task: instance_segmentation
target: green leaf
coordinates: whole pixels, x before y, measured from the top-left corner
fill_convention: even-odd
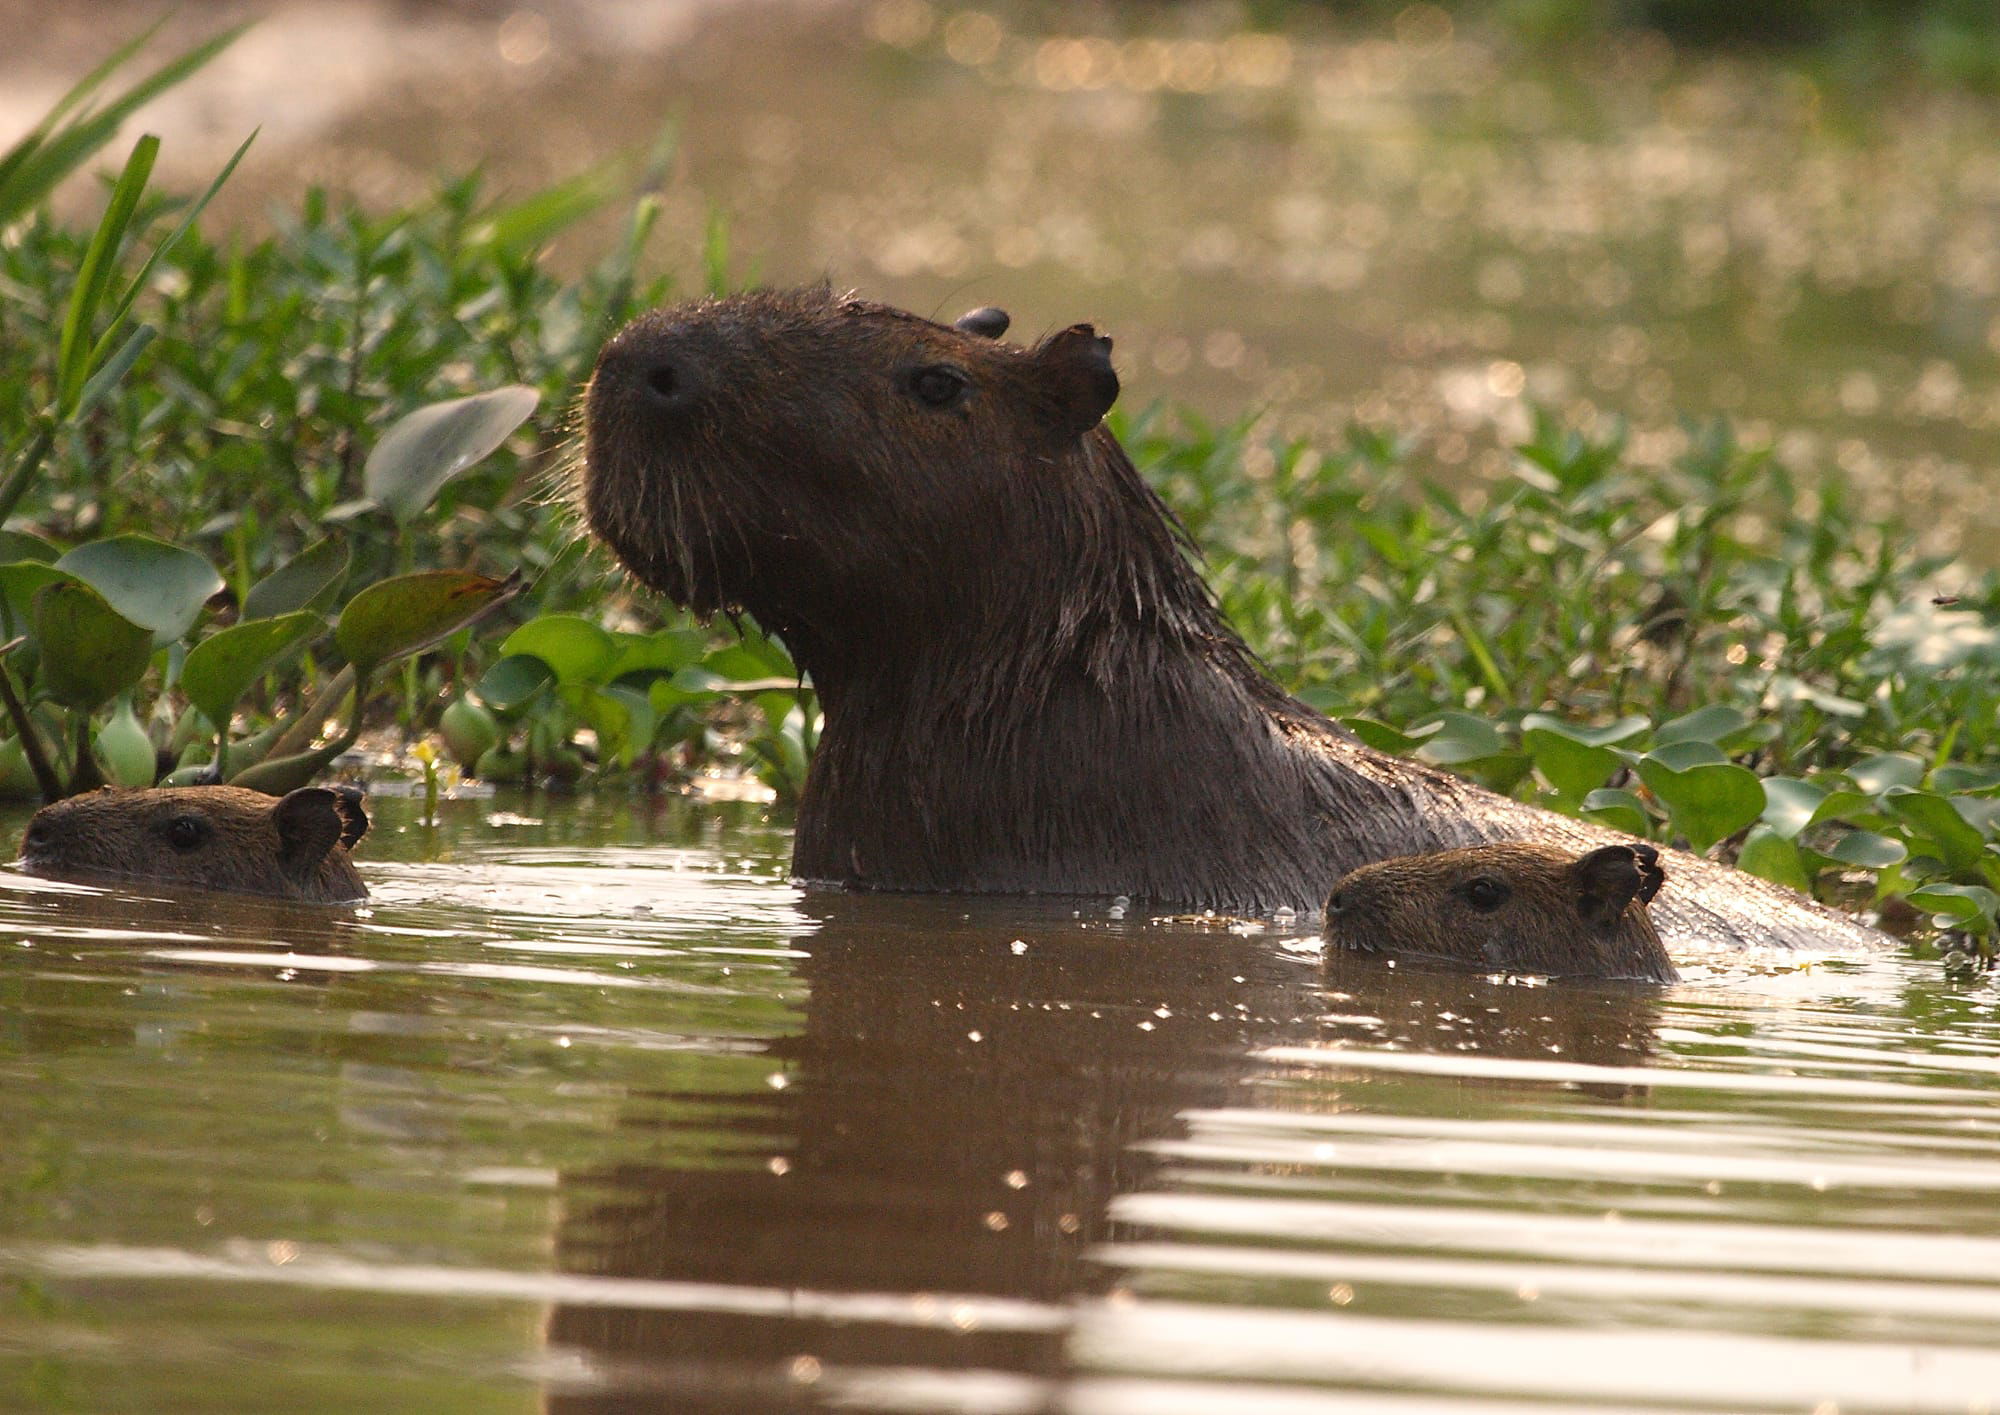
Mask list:
[[[1656,753],[1641,758],[1637,766],[1642,780],[1667,809],[1674,830],[1686,837],[1695,853],[1704,853],[1718,842],[1755,821],[1765,807],[1765,794],[1760,780],[1749,770],[1729,763],[1707,763],[1676,770]]]
[[[1925,764],[1919,757],[1906,753],[1886,753],[1867,758],[1847,769],[1847,775],[1861,791],[1871,794],[1879,794],[1895,786],[1915,788],[1921,785],[1925,774]]]
[[[1778,776],[1764,778],[1766,802],[1762,818],[1765,824],[1780,837],[1788,841],[1795,838],[1814,818],[1814,814],[1831,794],[1829,788],[1801,779]]]
[[[466,236],[467,245],[486,245],[517,254],[529,254],[609,200],[617,191],[617,164],[605,164],[549,186],[512,205],[493,210],[474,224]]]
[[[1671,770],[1684,771],[1701,765],[1726,764],[1729,759],[1720,747],[1704,739],[1684,739],[1657,748],[1644,755]]]
[[[1644,733],[1651,721],[1643,715],[1628,715],[1602,727],[1593,728],[1566,721],[1548,714],[1532,713],[1523,718],[1522,729],[1546,732],[1586,746],[1609,747],[1627,742]]]
[[[1930,775],[1928,781],[1930,788],[1942,794],[1954,796],[1967,793],[1987,791],[2000,785],[2000,768],[1953,763],[1938,767]],[[4,553],[4,548],[0,548],[0,559],[14,558]]]
[[[1531,755],[1536,769],[1564,797],[1576,799],[1603,784],[1624,765],[1622,758],[1605,745],[1585,741],[1555,719],[1534,713],[1523,721],[1522,745]],[[1645,728],[1644,718],[1627,718],[1624,722],[1638,725],[1624,736],[1630,737]],[[1582,729],[1600,738],[1610,729]]]
[[[387,579],[362,589],[344,608],[335,627],[336,642],[355,670],[357,679],[365,679],[382,664],[426,648],[499,606],[518,593],[522,583],[518,572],[504,581],[466,571],[427,571]]]
[[[238,701],[259,677],[325,627],[319,615],[302,611],[271,618],[247,620],[209,636],[188,652],[179,681],[187,697],[214,724],[228,724]]]
[[[1887,818],[1882,814],[1875,796],[1851,790],[1837,789],[1828,794],[1813,811],[1808,826],[1837,821],[1863,825],[1870,828],[1887,824]]]
[[[1887,836],[1868,830],[1852,830],[1843,835],[1824,852],[1828,857],[1840,863],[1872,870],[1886,869],[1903,862],[1909,854],[1903,844]]]
[[[117,351],[91,374],[82,389],[72,413],[73,417],[80,417],[91,409],[107,394],[118,385],[159,333],[150,323],[142,323],[133,328]],[[93,352],[92,363],[96,365],[98,356]]]
[[[1429,760],[1448,765],[1501,755],[1507,751],[1507,745],[1499,729],[1488,720],[1466,713],[1454,711],[1441,711],[1429,716],[1437,725],[1437,731],[1422,744],[1419,754]]]
[[[1892,786],[1883,794],[1883,803],[1890,813],[1910,826],[1918,840],[1933,847],[1925,853],[1936,854],[1953,873],[1972,868],[1985,852],[1986,840],[1981,831],[1965,820],[1950,801],[1938,794]]]
[[[60,554],[58,548],[40,537],[24,531],[0,530],[0,565],[28,561],[53,564]]]
[[[1766,824],[1758,824],[1751,829],[1738,856],[1737,867],[1743,871],[1808,894],[1811,890],[1811,883],[1799,851],[1793,841]]]
[[[138,683],[149,665],[153,648],[152,631],[121,616],[103,596],[86,584],[66,578],[45,585],[34,593],[32,610],[36,636],[41,648],[41,679],[52,697],[63,706],[90,711]]]
[[[127,534],[78,546],[60,558],[55,565],[93,587],[123,617],[152,631],[157,646],[184,636],[193,626],[207,600],[223,587],[223,581],[208,561],[190,551],[141,535]]]
[[[556,681],[554,673],[540,657],[517,655],[502,658],[490,667],[474,688],[474,692],[488,707],[500,712],[510,712],[527,703]]]
[[[587,618],[565,614],[541,615],[516,629],[500,648],[504,655],[528,655],[541,659],[554,673],[558,682],[565,686],[606,682],[619,656],[620,646],[611,633]]]
[[[1979,933],[1994,932],[1996,908],[2000,908],[2000,895],[1981,885],[1929,884],[1910,893],[1906,898],[1913,906],[1949,920],[1951,926]]]
[[[1751,723],[1750,717],[1740,709],[1726,705],[1712,705],[1701,708],[1660,725],[1654,736],[1654,749],[1674,743],[1697,741],[1719,744],[1725,739],[1746,729]]]
[[[536,389],[514,385],[430,405],[402,417],[378,442],[364,465],[364,489],[368,497],[388,510],[398,522],[407,522],[429,505],[447,481],[492,453],[534,411],[540,396]]]
[[[161,140],[148,134],[137,142],[114,186],[79,269],[61,331],[57,364],[57,406],[65,416],[75,409],[89,371],[89,356],[94,344],[91,329],[111,277],[128,228],[156,159]]]
[[[1640,798],[1633,792],[1620,788],[1600,788],[1589,793],[1580,805],[1581,814],[1586,818],[1632,835],[1644,837],[1651,831],[1651,818]]]
[[[329,607],[348,571],[352,556],[345,541],[327,537],[313,543],[251,587],[244,599],[240,617],[246,621],[280,616],[304,610],[323,611]]]
[[[1358,716],[1340,717],[1339,722],[1349,730],[1365,745],[1374,750],[1391,754],[1406,755],[1413,753],[1441,729],[1442,723],[1432,723],[1408,733],[1374,719]]]
[[[607,680],[616,681],[631,675],[651,676],[661,674],[671,674],[700,660],[707,636],[699,628],[661,629],[650,634],[618,633],[613,635],[617,648],[616,657],[605,673]]]

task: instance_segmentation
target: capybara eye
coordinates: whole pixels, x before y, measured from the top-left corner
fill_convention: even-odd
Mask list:
[[[930,365],[915,370],[909,378],[909,390],[916,399],[927,406],[940,409],[950,407],[960,400],[968,386],[968,380],[959,370],[947,365]]]
[[[1497,909],[1506,902],[1511,892],[1509,886],[1502,880],[1488,876],[1479,876],[1470,881],[1462,888],[1462,895],[1473,908],[1481,912],[1490,912]]]
[[[175,817],[168,822],[164,832],[167,840],[175,848],[183,851],[194,849],[204,841],[208,833],[208,823],[199,816],[183,815]]]

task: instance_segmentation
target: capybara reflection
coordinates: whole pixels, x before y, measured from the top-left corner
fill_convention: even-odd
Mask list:
[[[1487,970],[1562,976],[1675,981],[1678,977],[1647,910],[1666,877],[1657,848],[1640,842],[1605,846],[1582,854],[1529,842],[1506,842],[1394,858],[1358,868],[1336,884],[1325,905],[1324,932],[1328,949],[1415,955],[1448,960]]]
[[[71,881],[121,880],[330,903],[362,900],[368,895],[349,855],[369,827],[360,792],[348,787],[308,787],[279,798],[239,787],[210,786],[137,790],[102,789],[44,806],[30,821],[20,848],[21,867],[31,875]]]
[[[783,641],[817,688],[826,722],[799,806],[793,868],[803,880],[888,890],[1119,894],[1241,913],[1318,910],[1333,879],[1370,860],[1499,840],[1530,839],[1581,850],[1630,838],[1503,797],[1425,765],[1377,752],[1275,686],[1221,615],[1191,561],[1187,536],[1101,421],[1120,391],[1107,339],[1078,324],[1025,347],[1002,341],[1006,317],[984,309],[948,326],[821,287],[705,300],[643,315],[606,344],[586,396],[581,500],[591,526],[641,580],[696,612],[746,611]],[[1676,856],[1656,914],[1667,935],[1686,942],[1867,947],[1880,936],[1789,891],[1694,857]]]

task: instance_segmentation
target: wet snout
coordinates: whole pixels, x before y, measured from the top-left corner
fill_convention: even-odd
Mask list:
[[[697,406],[722,352],[712,347],[714,340],[686,323],[657,319],[640,319],[609,341],[600,355],[592,385],[591,400],[593,414],[602,410],[605,400],[631,401],[636,407],[658,416],[683,417]]]

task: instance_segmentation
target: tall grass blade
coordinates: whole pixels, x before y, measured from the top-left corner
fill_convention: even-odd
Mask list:
[[[93,341],[89,333],[115,267],[124,238],[157,156],[160,139],[150,134],[140,138],[119,177],[82,262],[61,333],[58,360],[56,405],[64,417],[73,411],[87,376]]]

